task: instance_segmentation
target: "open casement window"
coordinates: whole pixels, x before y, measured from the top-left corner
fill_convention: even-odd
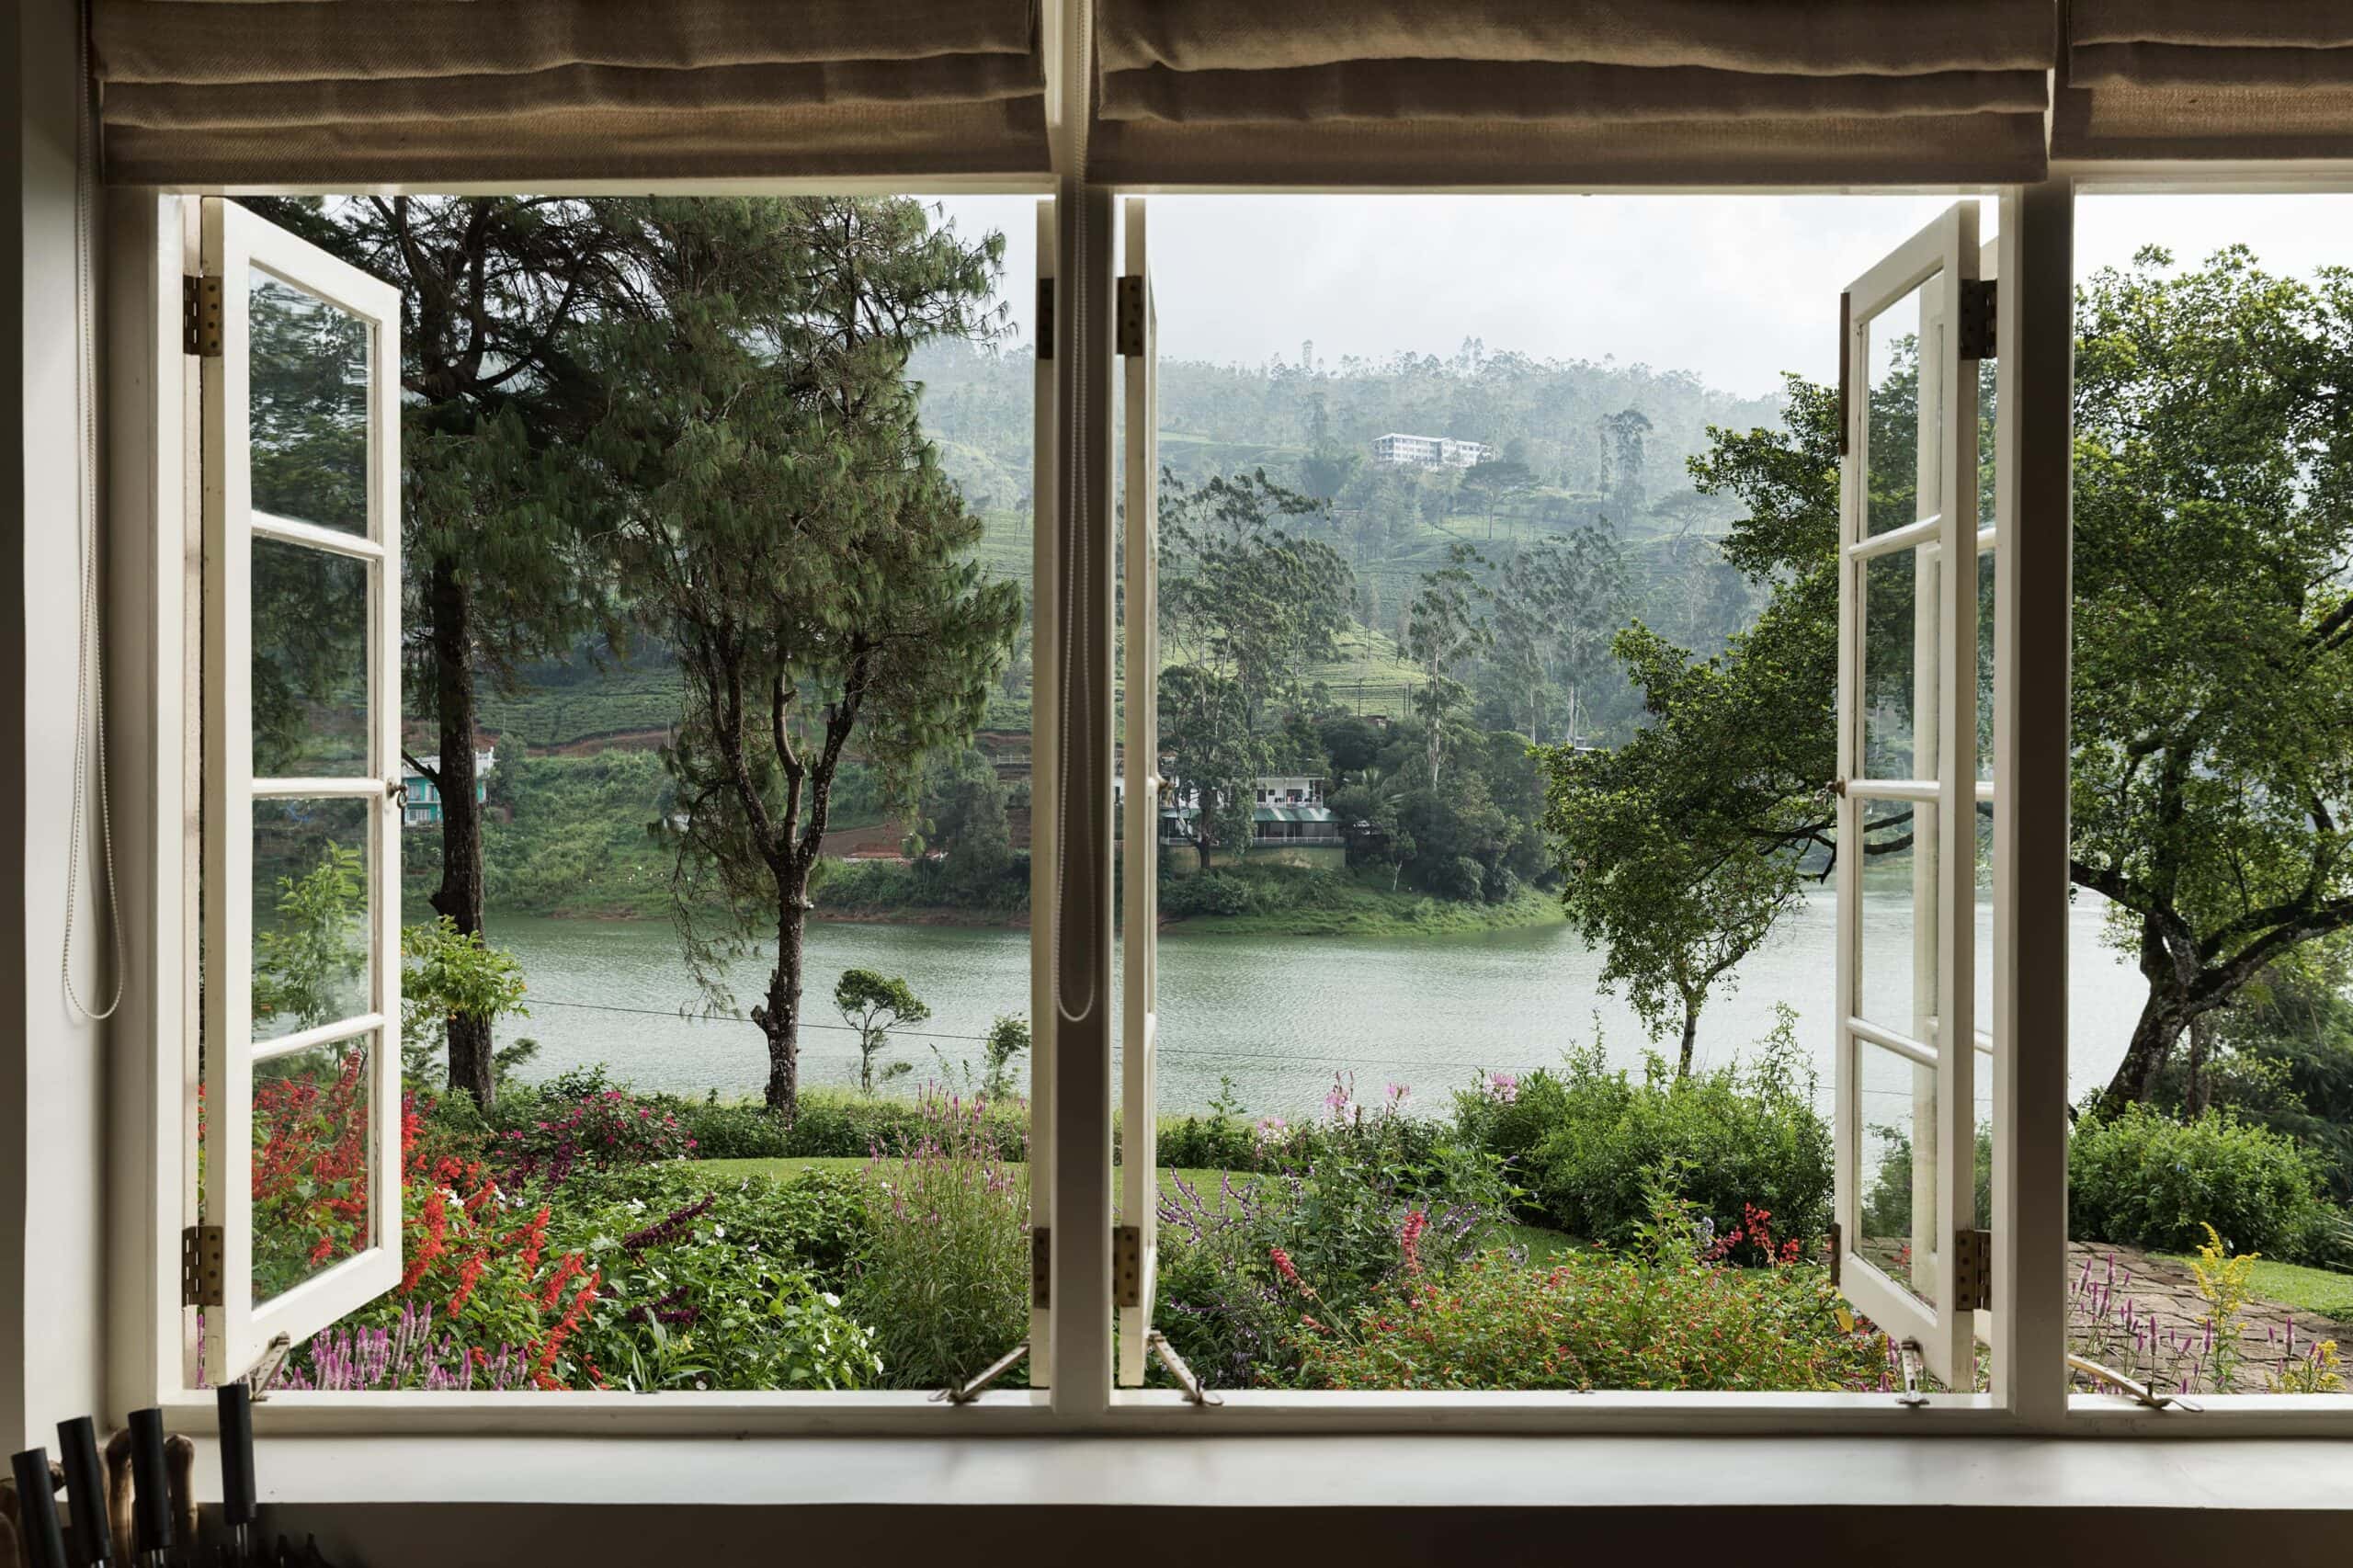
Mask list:
[[[399,853],[400,808],[399,312],[397,291],[225,200],[202,201],[202,276],[192,288],[190,326],[201,354],[204,575],[203,938],[204,1211],[194,1243],[210,1380],[240,1376],[278,1339],[297,1343],[394,1286],[401,1274]]]
[[[1124,369],[1124,581],[1125,629],[1122,837],[1122,986],[1120,1241],[1115,1254],[1119,1311],[1119,1383],[1131,1388],[1143,1383],[1156,1283],[1156,1001],[1158,850],[1162,779],[1159,774],[1156,393],[1156,324],[1148,263],[1146,200],[1133,198],[1125,202],[1125,267],[1117,289],[1117,337]]]
[[[1992,792],[1979,782],[1980,474],[1978,415],[1981,360],[1991,354],[1991,293],[1981,282],[1976,205],[1961,203],[1891,253],[1851,286],[1844,301],[1838,712],[1836,1147],[1837,1278],[1847,1300],[1897,1341],[1916,1344],[1927,1371],[1951,1391],[1974,1388],[1974,1313],[1984,1300],[1988,1255],[1977,1225],[1977,1066],[1986,1041],[1977,1032],[1977,801]]]

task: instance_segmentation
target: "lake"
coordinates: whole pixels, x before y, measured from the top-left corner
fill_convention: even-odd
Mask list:
[[[1561,924],[1474,935],[1423,937],[1230,937],[1172,929],[1162,936],[1160,1099],[1173,1113],[1205,1109],[1226,1077],[1251,1114],[1313,1114],[1337,1072],[1354,1072],[1358,1095],[1377,1102],[1386,1082],[1409,1086],[1415,1103],[1435,1109],[1477,1073],[1543,1067],[1599,1031],[1614,1061],[1636,1062],[1649,1041],[1628,1005],[1597,988],[1602,960]],[[526,1034],[542,1041],[529,1079],[598,1061],[638,1086],[687,1094],[756,1095],[767,1078],[762,1037],[748,1021],[681,1017],[698,1000],[667,924],[493,917],[490,935],[524,964],[534,1016],[502,1027],[502,1040]],[[856,1044],[829,1005],[832,983],[845,967],[864,966],[904,977],[934,1011],[925,1025],[895,1033],[891,1057],[916,1064],[903,1088],[939,1074],[935,1051],[952,1062],[972,1056],[994,1015],[1029,1012],[1029,932],[947,926],[813,923],[807,940],[810,1010],[802,1032],[804,1085],[855,1085]],[[1829,1083],[1834,905],[1827,889],[1813,892],[1713,995],[1699,1027],[1699,1060],[1718,1063],[1747,1051],[1772,1027],[1777,1001],[1799,1009],[1798,1037]],[[2076,1095],[2107,1080],[2140,1008],[2143,983],[2128,960],[2100,940],[2103,905],[2086,894],[2074,909],[2071,1089]],[[1867,892],[1866,1009],[1902,1024],[1909,982],[1908,897]],[[745,1006],[765,983],[766,960],[737,966]]]

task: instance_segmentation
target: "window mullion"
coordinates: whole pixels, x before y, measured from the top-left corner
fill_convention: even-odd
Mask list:
[[[1056,1416],[1068,1426],[1098,1422],[1108,1414],[1112,1379],[1111,1234],[1112,855],[1113,649],[1113,202],[1109,189],[1064,179],[1057,200],[1056,359],[1056,445],[1063,457],[1055,484],[1060,622],[1051,649],[1059,709],[1052,768],[1057,817],[1050,1015],[1054,1034],[1051,1383]]]
[[[2073,181],[2062,177],[2005,192],[2000,224],[1996,486],[2000,546],[1995,554],[1995,791],[2003,813],[1995,842],[1994,1127],[1995,1395],[2016,1415],[2034,1426],[2056,1426],[2064,1416],[2070,733],[2073,259]]]

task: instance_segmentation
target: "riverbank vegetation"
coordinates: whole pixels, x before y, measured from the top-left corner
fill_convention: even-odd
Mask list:
[[[1416,1115],[1393,1085],[1367,1105],[1343,1073],[1314,1119],[1253,1117],[1227,1098],[1214,1113],[1162,1123],[1160,1327],[1209,1383],[1225,1388],[1884,1390],[1896,1376],[1887,1339],[1841,1304],[1823,1258],[1829,1135],[1771,1046],[1752,1068],[1684,1078],[1660,1059],[1637,1075],[1574,1056],[1556,1073],[1482,1077],[1440,1114]],[[1017,1101],[953,1096],[936,1086],[903,1099],[813,1092],[790,1124],[756,1101],[727,1107],[644,1096],[591,1072],[529,1086],[509,1083],[487,1116],[465,1096],[412,1096],[403,1122],[405,1268],[396,1291],[295,1353],[282,1387],[936,1388],[969,1375],[1024,1335],[1028,1319],[1026,1110]],[[265,1228],[301,1257],[345,1245],[339,1187],[287,1180],[256,1192]],[[354,1136],[333,1114],[336,1085],[281,1078],[256,1109],[271,1147]],[[2307,1346],[2275,1376],[2336,1387],[2336,1348],[2307,1323]],[[2206,1265],[2235,1268],[2232,1312],[2260,1297],[2258,1278],[2208,1235]],[[2308,1312],[2324,1311],[2325,1275],[2267,1278]],[[2096,1291],[2072,1303],[2086,1344],[2111,1332]],[[2200,1173],[2222,1208],[2254,1195],[2226,1165]],[[1580,1180],[1620,1158],[1641,1163],[1597,1184]]]

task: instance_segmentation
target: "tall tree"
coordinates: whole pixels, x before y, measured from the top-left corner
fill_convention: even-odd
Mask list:
[[[2353,858],[2343,817],[2353,789],[2353,441],[2344,389],[2353,385],[2353,271],[2325,267],[2311,284],[2269,278],[2241,247],[2182,273],[2157,249],[2091,278],[2083,290],[2076,356],[2071,879],[2109,901],[2114,938],[2138,953],[2148,993],[2102,1106],[2149,1099],[2192,1023],[2228,1006],[2272,965],[2353,923]],[[1555,790],[1647,790],[1670,829],[1690,840],[1736,830],[1786,852],[1834,848],[1825,786],[1835,775],[1836,393],[1792,380],[1784,429],[1716,433],[1714,449],[1692,464],[1700,490],[1736,495],[1749,509],[1723,544],[1727,560],[1771,596],[1759,621],[1709,665],[1722,676],[1710,704],[1668,708],[1620,754],[1641,761],[1640,775],[1561,767]],[[1910,604],[1897,592],[1870,606],[1867,640],[1909,637]],[[1908,479],[1874,475],[1870,508],[1899,522],[1915,515]],[[1917,404],[1899,374],[1872,391],[1874,432]],[[1910,814],[1893,812],[1872,822],[1867,853],[1908,846]],[[1635,678],[1679,651],[1620,641]]]
[[[928,339],[989,336],[998,318],[987,305],[1003,252],[999,234],[969,243],[911,200],[795,199],[741,201],[648,200],[635,213],[658,315],[596,334],[593,355],[613,373],[595,450],[610,482],[618,564],[681,659],[684,714],[665,762],[676,785],[672,900],[688,960],[713,1006],[733,1006],[725,967],[767,936],[775,942],[764,997],[749,1010],[768,1055],[767,1104],[790,1116],[797,1110],[806,919],[835,785],[851,744],[903,801],[927,754],[969,743],[1014,642],[1024,607],[1018,583],[992,580],[972,557],[981,532],[919,428],[915,391],[904,374],[911,349]]]
[[[1556,721],[1563,743],[1574,744],[1588,725],[1594,688],[1608,670],[1610,640],[1625,620],[1632,599],[1624,553],[1609,530],[1585,524],[1563,538],[1546,538],[1508,560],[1495,581],[1492,628],[1495,641],[1488,666],[1509,717],[1537,742],[1550,743]]]
[[[1256,777],[1269,769],[1280,746],[1278,724],[1306,695],[1304,669],[1339,657],[1339,639],[1351,624],[1354,576],[1337,551],[1325,541],[1294,537],[1282,522],[1326,515],[1327,504],[1269,481],[1262,470],[1188,487],[1164,470],[1160,483],[1160,617],[1166,663],[1161,680],[1162,736],[1176,777],[1194,791],[1196,846],[1205,869],[1215,847],[1247,853]]]
[[[431,905],[469,937],[483,932],[484,892],[475,756],[481,674],[511,688],[520,662],[568,652],[581,632],[602,619],[608,579],[585,537],[593,509],[588,490],[572,480],[564,448],[578,439],[599,400],[595,379],[567,348],[571,330],[585,321],[638,309],[628,236],[607,226],[596,203],[557,199],[390,197],[333,202],[248,198],[256,210],[402,289],[404,626],[415,682],[405,709],[434,722],[438,750],[433,766],[408,757],[441,796],[441,875]],[[495,1091],[490,1019],[457,1015],[449,1020],[449,1082],[487,1106]]]
[[[1273,754],[1266,737],[1253,731],[1239,684],[1197,665],[1176,665],[1164,670],[1160,687],[1161,743],[1169,755],[1172,774],[1190,794],[1195,810],[1193,835],[1200,869],[1210,869],[1213,852],[1222,846],[1237,856],[1246,853],[1252,831],[1256,779],[1272,768]]]
[[[2302,944],[2353,926],[2353,271],[2330,267],[2311,285],[2266,276],[2245,247],[2231,247],[2195,272],[2175,273],[2165,252],[2144,249],[2129,269],[2102,271],[2083,290],[2076,362],[2075,659],[2072,876],[2111,901],[2115,936],[2136,952],[2149,994],[2103,1103],[2147,1100],[2184,1034]]]
[[[1406,653],[1422,674],[1423,683],[1413,700],[1425,723],[1428,788],[1438,787],[1449,728],[1467,692],[1455,672],[1462,661],[1485,649],[1493,642],[1484,611],[1490,592],[1470,568],[1485,563],[1475,551],[1459,543],[1450,548],[1447,565],[1421,575],[1417,593],[1410,605],[1404,641]]]

